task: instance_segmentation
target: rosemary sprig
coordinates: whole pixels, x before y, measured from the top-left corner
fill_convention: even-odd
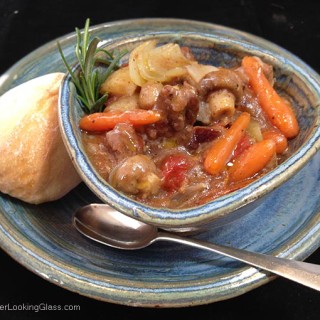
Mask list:
[[[76,28],[77,41],[75,48],[75,54],[79,64],[80,68],[79,74],[76,74],[66,60],[59,42],[58,43],[58,49],[64,64],[66,67],[77,90],[77,97],[85,113],[89,113],[98,112],[102,110],[104,104],[108,98],[108,94],[100,95],[99,91],[102,84],[109,76],[114,71],[119,68],[118,64],[120,60],[126,53],[126,51],[118,52],[110,52],[104,49],[98,47],[101,40],[97,37],[93,38],[90,42],[90,32],[89,34],[90,19],[87,18],[82,36],[80,29]],[[101,65],[105,66],[103,69],[96,66]]]

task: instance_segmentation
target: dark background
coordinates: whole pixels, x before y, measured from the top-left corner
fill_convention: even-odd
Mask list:
[[[224,25],[257,35],[280,45],[298,56],[318,72],[320,72],[320,1],[248,1],[207,0],[203,2],[199,0],[186,2],[178,0],[164,1],[92,0],[82,1],[54,0],[0,0],[0,74],[30,52],[49,41],[68,33],[73,32],[75,27],[82,28],[87,17],[91,18],[91,25],[123,19],[151,17],[168,17],[198,20]],[[255,319],[297,319],[301,320],[320,319],[320,293],[285,279],[279,278],[248,293],[232,299],[202,306],[176,309],[149,309],[120,306],[93,300],[70,292],[40,278],[17,263],[4,252],[0,250],[0,305],[12,304],[35,304],[44,303],[54,305],[79,305],[82,311],[56,312],[0,311],[0,319],[55,319],[61,316],[66,316],[71,319],[118,319],[122,317],[126,319],[148,319],[152,317],[191,319],[234,319],[238,318]],[[320,265],[320,248],[306,260]]]

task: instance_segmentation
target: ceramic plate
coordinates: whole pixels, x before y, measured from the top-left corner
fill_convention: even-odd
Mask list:
[[[3,249],[18,262],[41,277],[64,288],[95,299],[132,306],[163,307],[178,307],[204,304],[226,299],[243,294],[273,279],[273,275],[222,256],[176,244],[158,243],[138,251],[122,251],[97,244],[81,236],[71,225],[72,214],[78,208],[86,204],[99,201],[83,183],[66,196],[58,201],[36,206],[27,204],[0,193],[0,242]],[[198,235],[200,239],[291,259],[304,260],[320,246],[320,154],[318,153],[300,172],[275,191],[265,202],[245,216],[229,224]],[[17,63],[0,78],[0,94],[12,87],[32,78],[51,72],[65,71],[54,40],[33,52]],[[101,37],[115,38],[125,32],[130,36],[130,32],[136,32],[146,20],[124,21],[97,26],[92,29],[92,33]],[[204,32],[214,32],[226,35],[231,33],[240,38],[247,38],[245,33],[210,24],[194,22],[193,27]],[[66,56],[71,62],[75,40],[75,36],[71,34],[60,39]],[[167,20],[170,29],[170,22],[187,26],[187,21]]]

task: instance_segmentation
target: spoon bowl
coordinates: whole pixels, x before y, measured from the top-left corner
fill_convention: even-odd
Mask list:
[[[157,241],[171,241],[210,251],[230,257],[248,264],[271,272],[297,282],[314,289],[320,291],[320,266],[304,262],[296,261],[248,251],[210,243],[196,239],[182,237],[172,233],[160,231],[157,227],[150,225],[127,216],[104,204],[91,204],[78,209],[73,216],[73,224],[80,233],[89,238],[100,243],[116,248],[128,250],[141,249]]]
[[[73,224],[79,232],[91,239],[118,249],[125,249],[129,250],[140,249],[150,245],[157,237],[158,231],[156,227],[147,224],[134,219],[118,212],[108,205],[100,204],[90,204],[92,205],[85,206],[77,210],[73,218]]]

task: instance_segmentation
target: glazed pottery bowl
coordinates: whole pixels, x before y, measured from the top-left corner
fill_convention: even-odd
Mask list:
[[[78,126],[79,121],[83,114],[76,97],[75,89],[68,74],[64,78],[60,91],[59,106],[59,113],[62,135],[68,151],[81,177],[88,187],[104,202],[127,215],[162,228],[174,231],[199,231],[231,222],[256,208],[260,204],[276,189],[297,173],[316,153],[320,145],[319,109],[320,93],[320,78],[314,71],[297,57],[280,47],[258,37],[228,28],[198,22],[172,19],[144,19],[121,22],[115,32],[99,35],[106,50],[125,49],[129,52],[144,41],[151,39],[158,39],[160,43],[173,42],[190,47],[197,60],[202,63],[231,67],[239,64],[241,58],[246,55],[256,55],[274,67],[277,89],[292,102],[301,130],[298,137],[290,141],[293,152],[289,157],[273,170],[259,179],[245,187],[201,206],[178,210],[150,207],[135,201],[114,189],[96,172],[87,156],[82,143],[80,130]],[[128,60],[128,55],[122,58],[124,63]]]

